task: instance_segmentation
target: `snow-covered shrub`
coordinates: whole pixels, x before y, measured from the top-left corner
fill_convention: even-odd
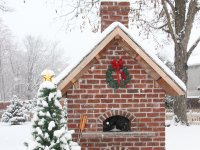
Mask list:
[[[25,113],[28,121],[30,121],[32,118],[33,113],[36,106],[36,99],[32,99],[34,100],[26,100],[22,101],[23,106],[24,110]]]
[[[10,125],[17,125],[21,123],[26,121],[26,116],[24,110],[24,108],[22,102],[16,97],[18,96],[13,96],[13,98],[10,104],[7,108],[5,112],[3,114],[1,120],[3,122],[8,122],[12,124]]]
[[[172,121],[171,119],[168,125],[167,124],[168,128],[170,126],[180,126],[182,123],[181,122],[175,114],[172,119]]]
[[[174,101],[174,97],[169,95],[166,95],[165,100],[165,107],[168,109],[173,109]]]
[[[27,100],[22,102],[23,104],[24,110],[27,112],[31,112],[33,109],[33,100]]]
[[[73,131],[68,131],[66,124],[65,114],[61,105],[59,101],[61,98],[61,92],[57,90],[57,87],[52,82],[48,81],[44,81],[40,86],[37,97],[37,104],[34,115],[33,116],[33,123],[32,140],[24,144],[28,147],[28,150],[81,150],[80,146],[75,142],[72,141],[72,137],[71,135]]]

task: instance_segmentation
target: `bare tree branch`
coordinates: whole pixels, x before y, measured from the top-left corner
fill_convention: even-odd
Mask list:
[[[70,6],[74,8],[69,12],[60,16],[61,17],[65,17],[75,12],[76,10],[75,18],[78,14],[78,10],[80,6],[80,0],[78,0],[77,5],[75,6]]]
[[[11,50],[7,51],[9,52],[9,58],[11,69],[13,74],[16,75],[15,67],[13,66],[17,65],[13,63],[12,54]]]
[[[164,0],[161,0],[162,2],[163,7],[166,15],[168,28],[169,28],[170,34],[175,44],[176,45],[177,45],[177,41],[173,28],[171,24],[170,14],[169,13],[166,5]]]
[[[170,31],[167,29],[163,29],[165,28],[161,29],[168,34],[170,34]]]
[[[167,26],[167,23],[164,24],[158,27],[153,26],[149,24],[150,27],[154,29],[162,29]]]
[[[0,0],[0,11],[6,12],[11,11],[13,10],[7,6],[5,1],[4,0]]]
[[[190,56],[198,44],[199,44],[200,40],[200,35],[199,37],[190,48],[188,52],[187,53],[187,58],[188,60]]]
[[[170,6],[173,12],[174,15],[175,13],[175,8],[173,4],[170,0],[166,0],[166,1]]]
[[[185,25],[185,37],[184,35],[183,44],[184,42],[186,46],[187,45],[189,41],[189,38],[191,33],[191,29],[192,29],[195,16],[197,13],[199,9],[197,6],[198,6],[197,0],[191,0],[189,4],[189,6],[186,20]]]

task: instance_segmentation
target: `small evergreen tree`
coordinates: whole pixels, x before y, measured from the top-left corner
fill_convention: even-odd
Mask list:
[[[16,95],[14,95],[12,100],[11,101],[10,105],[9,105],[4,113],[3,113],[1,121],[4,122],[8,122],[12,124],[10,125],[17,125],[21,123],[26,121],[26,116],[24,110],[24,108],[22,104]]]
[[[173,96],[167,95],[165,97],[165,107],[168,109],[173,109],[174,102],[175,100]]]
[[[59,101],[61,97],[61,92],[57,90],[57,89],[56,85],[49,81],[44,81],[40,86],[37,97],[37,101],[36,112],[34,113],[33,120],[33,130],[32,134],[33,140],[29,143],[25,143],[25,144],[28,148],[28,150],[69,150],[71,149],[76,150],[74,149],[80,150],[80,148],[77,143],[71,141],[71,136],[72,132],[67,130],[66,121],[63,109]]]

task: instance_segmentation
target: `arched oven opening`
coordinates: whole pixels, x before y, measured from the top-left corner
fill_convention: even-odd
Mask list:
[[[112,116],[103,121],[103,132],[120,132],[131,131],[131,123],[129,119],[123,116],[115,115],[117,116]]]

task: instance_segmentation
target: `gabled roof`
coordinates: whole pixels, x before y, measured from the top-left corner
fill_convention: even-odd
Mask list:
[[[155,80],[159,83],[159,84],[168,94],[173,95],[184,95],[186,91],[186,87],[184,83],[161,61],[156,55],[149,51],[143,49],[133,38],[130,31],[123,25],[119,22],[115,22],[110,25],[106,30],[104,30],[99,38],[93,46],[88,52],[85,56],[75,63],[67,67],[61,74],[56,77],[55,81],[58,85],[58,87],[62,92],[63,93],[67,91],[67,89],[71,87],[83,74],[85,72],[91,68],[94,63],[101,57],[100,52],[114,39],[120,39],[122,45],[125,51],[129,53],[131,57],[135,59],[148,74]]]

